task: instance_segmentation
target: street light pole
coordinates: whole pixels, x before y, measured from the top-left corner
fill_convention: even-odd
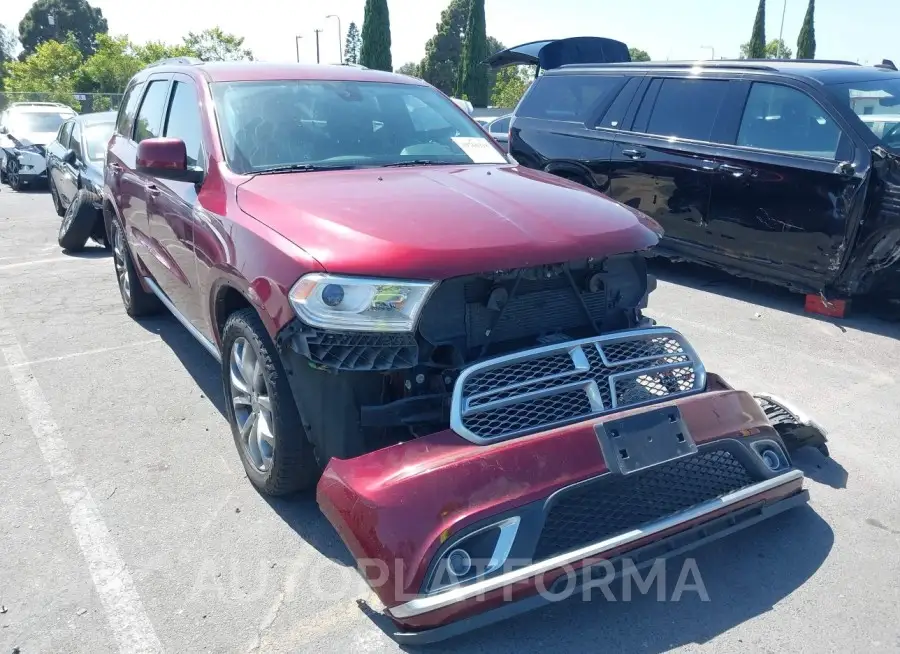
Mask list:
[[[296,35],[295,37],[296,55],[297,61],[299,64],[300,60],[300,56],[299,41],[303,37],[300,35]]]
[[[325,19],[332,18],[337,19],[338,27],[338,34],[339,56],[339,63],[343,64],[344,62],[342,46],[342,42],[343,34],[342,30],[340,17],[337,15],[327,15]]]
[[[712,46],[700,46],[702,50],[703,49],[708,49],[711,51],[711,55],[710,59],[715,61],[715,48]]]
[[[783,32],[784,22],[786,10],[787,0],[784,0],[783,5],[783,11],[781,20],[781,24],[779,33],[778,56],[779,58],[783,57]]]
[[[320,63],[320,43],[319,34],[324,31],[320,29],[315,29],[316,39],[316,49],[317,63]]]

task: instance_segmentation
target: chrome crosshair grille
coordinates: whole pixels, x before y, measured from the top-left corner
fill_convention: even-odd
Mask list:
[[[706,374],[702,362],[685,338],[674,329],[661,327],[618,332],[588,339],[545,346],[483,361],[463,370],[454,387],[451,412],[451,428],[462,436],[477,444],[485,444],[547,430],[611,412],[662,401],[703,390],[706,384]]]

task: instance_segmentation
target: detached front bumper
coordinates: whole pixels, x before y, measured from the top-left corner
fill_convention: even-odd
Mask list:
[[[18,174],[21,180],[26,182],[30,181],[47,179],[47,167],[45,155],[44,151],[37,151],[16,149],[12,151],[12,155],[7,155],[15,158],[18,164]]]
[[[698,368],[702,386],[674,392],[668,401],[642,401],[639,406],[540,432],[484,444],[476,442],[488,423],[463,416],[455,428],[349,460],[331,460],[318,487],[318,502],[356,559],[360,569],[393,621],[398,641],[433,642],[541,605],[559,584],[591,581],[589,569],[602,561],[621,566],[625,557],[636,565],[693,548],[806,501],[802,473],[792,468],[786,447],[755,399]],[[578,387],[597,396],[594,355],[582,358],[581,352],[571,356],[578,367]],[[508,391],[478,406],[507,411]],[[630,389],[613,379],[609,385],[611,397],[635,397]],[[484,376],[457,383],[483,384],[471,397],[483,399]],[[600,350],[605,365],[615,368],[613,349]],[[610,377],[621,381],[636,372],[626,366]],[[598,404],[610,406],[604,385]],[[653,367],[670,373],[675,363]],[[629,354],[629,364],[648,358]],[[529,365],[529,370],[544,370],[545,363]],[[573,381],[562,386],[568,394]]]

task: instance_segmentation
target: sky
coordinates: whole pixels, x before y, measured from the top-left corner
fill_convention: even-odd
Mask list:
[[[748,41],[759,0],[633,0],[629,4],[618,0],[486,0],[487,33],[509,46],[534,40],[578,36],[602,36],[614,38],[646,51],[656,60],[737,57],[741,43]],[[364,0],[154,0],[88,0],[94,6],[101,8],[113,35],[127,34],[136,42],[159,40],[176,43],[189,31],[198,31],[217,25],[226,31],[246,37],[245,45],[264,61],[296,61],[295,36],[299,35],[300,61],[316,62],[316,29],[324,30],[319,34],[322,63],[336,63],[339,57],[338,44],[343,45],[343,36],[339,36],[337,18],[326,18],[327,13],[339,16],[344,33],[351,20],[362,26]],[[900,17],[900,3],[895,0],[816,0],[817,58],[840,59],[875,64],[888,57],[900,66],[900,39],[896,38]],[[422,59],[425,46],[449,0],[388,0],[391,17],[393,67]],[[788,47],[794,50],[807,5],[807,0],[767,0],[766,39],[777,38],[783,22],[783,37]],[[33,1],[29,0],[3,0],[0,4],[0,23],[15,29]]]

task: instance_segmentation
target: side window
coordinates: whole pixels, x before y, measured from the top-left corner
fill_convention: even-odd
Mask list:
[[[664,79],[651,112],[646,130],[648,134],[703,141],[709,141],[719,109],[726,95],[729,82],[721,80],[683,79]]]
[[[767,83],[753,83],[751,87],[740,125],[736,145],[792,154],[828,159],[836,159],[842,132],[829,115],[816,101],[800,90],[785,86]]]
[[[176,81],[173,86],[164,136],[182,139],[186,145],[187,159],[187,166],[192,167],[202,166],[202,126],[198,96],[193,85],[186,82]]]
[[[489,131],[492,133],[506,134],[509,130],[511,120],[509,116],[491,123]]]
[[[573,122],[583,122],[591,117],[591,113],[605,100],[620,87],[624,78],[620,76],[592,75],[549,74],[541,77],[534,82],[534,86],[525,96],[516,111],[517,116]]]
[[[81,127],[78,123],[74,123],[72,129],[69,148],[74,152],[78,161],[83,161],[83,156],[81,144]]]
[[[618,94],[602,118],[596,126],[613,129],[621,129],[623,120],[628,120],[626,115],[634,97],[636,91],[642,81],[641,77],[632,77],[626,84]]]
[[[162,118],[165,108],[166,95],[169,84],[168,80],[157,80],[149,83],[147,90],[136,117],[134,139],[138,143],[146,139],[160,136]]]
[[[133,85],[127,90],[123,99],[120,104],[119,112],[117,117],[116,132],[117,133],[131,139],[137,106],[141,96],[141,92],[144,87],[144,83],[139,83]]]
[[[59,143],[65,148],[69,148],[70,146],[69,142],[74,122],[70,120],[65,122],[60,128],[59,134],[57,138]]]

